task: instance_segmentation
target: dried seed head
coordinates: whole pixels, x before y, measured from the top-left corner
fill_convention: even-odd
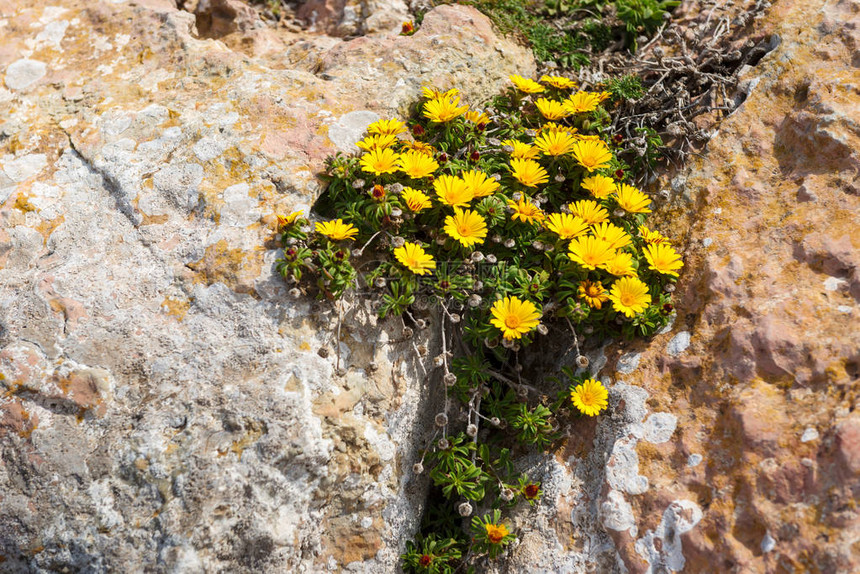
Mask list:
[[[535,201],[540,204],[546,203],[548,200],[548,198],[546,194],[540,193],[535,197]]]
[[[472,294],[469,298],[468,301],[468,305],[473,308],[477,307],[481,304],[482,300],[481,296],[476,294]]]
[[[437,427],[445,427],[448,423],[448,417],[446,413],[441,412],[436,414],[434,421]]]
[[[473,438],[477,435],[478,431],[478,427],[477,426],[473,424],[469,424],[466,429],[466,433],[468,436]]]
[[[444,364],[444,359],[442,355],[439,355],[433,358],[434,367],[439,368],[443,366]]]
[[[459,515],[463,517],[467,517],[471,515],[473,511],[472,505],[468,502],[464,502],[458,505],[458,511]]]
[[[443,378],[445,384],[450,387],[455,385],[457,381],[456,375],[452,373],[448,373],[444,376],[444,380]]]
[[[414,474],[418,475],[423,473],[424,471],[424,467],[422,463],[418,462],[413,465],[412,469]]]
[[[361,257],[363,254],[363,250],[360,248],[353,250],[352,253],[354,257]]]
[[[502,147],[501,145],[501,150],[505,153],[509,153],[507,154],[513,153],[514,149],[512,146],[508,145],[503,145]]]
[[[626,215],[626,211],[624,210],[619,208],[614,211],[613,214],[615,217],[622,218]]]
[[[322,358],[326,358],[328,357],[330,352],[328,348],[326,347],[320,347],[317,352],[320,357]]]
[[[392,208],[392,212],[391,213],[392,217],[398,217],[402,216],[403,212],[400,208]]]
[[[497,146],[501,145],[501,141],[498,139],[493,137],[489,137],[488,139],[487,137],[487,143],[492,146]]]
[[[288,238],[286,243],[291,246],[296,244],[299,241],[295,238],[291,237],[289,238]]]
[[[491,419],[490,417],[490,422],[493,426],[498,427],[500,426],[500,419],[497,417],[492,417]]]
[[[594,332],[594,328],[590,325],[588,325],[583,328],[583,333],[587,335],[589,335],[593,333]]]
[[[422,319],[418,319],[417,321],[416,319],[416,324],[417,328],[422,329],[423,329],[427,328],[428,324],[426,320]]]
[[[509,502],[514,498],[514,494],[512,490],[507,488],[506,488],[501,491],[500,496],[504,501]]]
[[[537,330],[539,334],[544,336],[548,334],[548,329],[545,324],[540,324],[537,326]]]
[[[502,348],[503,347],[507,349],[513,348],[512,347],[512,341],[511,339],[503,338],[501,341]]]
[[[375,279],[374,283],[375,287],[379,288],[383,288],[385,287],[387,283],[385,279],[381,277]]]
[[[676,290],[675,284],[671,283],[669,283],[664,286],[664,291],[668,293],[672,293]]]
[[[451,322],[455,324],[459,323],[461,320],[460,314],[454,313],[449,316]]]
[[[521,192],[516,192],[512,194],[512,199],[515,201],[519,201],[521,200],[523,196]]]
[[[439,236],[441,237],[437,237],[435,241],[436,244],[441,246],[445,245],[446,241],[446,239],[447,238]]]
[[[588,367],[589,363],[589,359],[585,356],[583,355],[579,355],[576,359],[576,363],[578,367],[583,368],[584,368]]]
[[[558,174],[554,176],[554,180],[558,183],[563,183],[566,179],[564,175],[560,173],[558,173]]]
[[[403,192],[404,188],[403,184],[397,183],[393,183],[387,186],[386,187],[386,191],[393,194],[399,194]]]
[[[482,281],[478,280],[473,284],[473,288],[475,291],[479,291],[483,290],[484,286]],[[490,257],[489,255],[488,258]]]
[[[353,181],[352,186],[353,188],[358,189],[363,188],[366,184],[365,180],[361,179],[357,179]]]
[[[488,254],[486,257],[487,262],[491,264],[493,264],[497,263],[497,258],[496,256],[492,254]]]
[[[499,342],[497,338],[494,338],[490,339],[485,339],[484,343],[487,348],[492,349],[498,346]]]
[[[524,386],[520,386],[517,390],[517,394],[518,398],[523,399],[527,399],[528,395],[528,389]]]
[[[538,240],[532,242],[532,247],[536,250],[541,251],[539,250],[543,250],[544,246],[544,243]]]
[[[427,355],[428,350],[426,346],[426,345],[421,344],[423,345],[418,345],[416,348],[419,355],[419,356],[423,357]]]
[[[395,248],[397,248],[402,247],[405,243],[406,242],[404,238],[399,236],[395,236],[391,241],[391,245]]]
[[[471,254],[471,258],[472,262],[477,263],[479,263],[483,261],[485,257],[483,253],[479,251],[476,251]]]
[[[491,235],[491,241],[494,243],[499,243],[502,241],[502,237],[500,235],[496,234],[495,233],[492,237]]]
[[[301,290],[297,288],[291,288],[289,292],[290,296],[294,298],[299,298],[301,295]]]
[[[513,248],[515,245],[515,240],[511,239],[507,239],[506,241],[505,239],[504,246],[507,248]]]
[[[402,332],[402,336],[407,339],[409,339],[413,336],[413,332],[412,328],[408,327],[403,327]]]
[[[450,445],[449,441],[445,438],[442,438],[437,441],[437,447],[442,450],[444,450],[448,449]]]

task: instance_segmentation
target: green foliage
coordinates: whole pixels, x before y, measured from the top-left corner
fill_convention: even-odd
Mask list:
[[[637,163],[620,158],[609,111],[602,105],[615,93],[627,98],[638,86],[630,79],[607,85],[611,91],[572,94],[569,79],[548,76],[541,84],[513,76],[514,85],[484,110],[468,110],[454,93],[428,89],[406,123],[384,119],[370,125],[368,137],[358,143],[365,151],[356,155],[335,154],[326,164],[327,189],[315,208],[331,220],[312,224],[303,213],[279,217],[279,234],[284,250],[275,267],[288,282],[324,299],[337,299],[353,289],[377,293],[376,305],[381,317],[404,315],[404,320],[426,323],[427,314],[436,312],[448,337],[434,363],[442,372],[446,407],[435,416],[436,432],[414,472],[428,471],[435,503],[428,507],[420,535],[403,556],[404,567],[415,572],[447,572],[472,565],[477,556],[498,557],[516,536],[502,520],[502,511],[518,504],[536,504],[541,495],[540,485],[515,469],[512,452],[547,450],[560,436],[559,430],[572,407],[568,383],[553,404],[554,390],[537,388],[520,369],[519,354],[537,340],[574,329],[600,336],[650,336],[671,318],[671,293],[676,276],[671,262],[654,263],[650,250],[661,244],[675,255],[661,234],[644,227],[651,200],[626,182]],[[595,381],[604,401],[575,407],[592,417],[607,409],[605,388]],[[635,284],[645,291],[627,298],[618,294],[623,283]],[[448,422],[453,408],[461,409],[465,421]],[[463,531],[463,518],[473,513],[469,535]],[[547,120],[545,115],[561,109],[564,117]],[[593,261],[585,244],[599,246]]]
[[[626,75],[619,78],[613,78],[607,81],[604,88],[611,94],[611,98],[614,102],[640,99],[645,93],[640,77],[633,75]]]

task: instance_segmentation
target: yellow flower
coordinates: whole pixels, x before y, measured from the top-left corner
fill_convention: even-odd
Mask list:
[[[612,159],[612,153],[603,141],[599,140],[591,140],[581,139],[573,145],[573,154],[578,163],[590,172],[607,167]]]
[[[572,114],[589,112],[595,110],[601,101],[598,95],[590,92],[577,92],[563,102],[564,107]]]
[[[602,91],[598,93],[593,93],[597,98],[600,103],[601,103],[611,97],[611,93],[606,91]]]
[[[602,223],[592,226],[592,233],[597,237],[611,244],[614,249],[619,249],[632,243],[631,238],[623,229],[607,221]]]
[[[472,110],[465,113],[465,118],[473,123],[478,124],[487,124],[490,120],[489,116],[485,113]]]
[[[563,131],[552,131],[542,134],[535,139],[534,143],[545,155],[558,156],[565,154],[571,151],[576,141],[571,135]]]
[[[609,215],[608,211],[593,200],[580,200],[568,205],[572,213],[580,217],[590,225],[599,224],[608,219]]]
[[[440,165],[430,156],[424,153],[414,150],[410,150],[400,156],[399,161],[399,168],[410,177],[416,179],[426,177],[434,172]]]
[[[395,135],[391,134],[377,134],[375,135],[367,136],[366,138],[356,143],[356,146],[363,150],[370,151],[377,149],[386,148],[392,145],[397,139]]]
[[[431,270],[436,268],[436,263],[433,259],[432,255],[426,253],[422,247],[416,243],[406,242],[404,245],[394,250],[394,254],[398,261],[415,274],[420,275],[425,275]]]
[[[553,122],[547,122],[540,128],[539,132],[543,134],[551,132],[563,132],[575,137],[581,137],[575,134],[578,132],[577,128],[574,128],[557,124]]]
[[[578,294],[580,298],[584,299],[589,306],[598,310],[602,308],[602,304],[610,299],[600,281],[594,282],[587,280],[580,282],[578,290]]]
[[[295,211],[285,216],[280,214],[276,215],[279,227],[284,227],[293,224],[299,217],[303,215],[303,211]]]
[[[405,151],[413,150],[424,154],[432,157],[435,151],[435,149],[429,144],[424,142],[416,141],[405,142],[402,149]]]
[[[528,187],[535,187],[548,181],[549,177],[546,171],[540,164],[533,160],[519,159],[515,158],[511,160],[512,175],[522,184]]]
[[[525,93],[539,93],[545,91],[545,87],[541,85],[533,80],[516,75],[510,75],[509,78],[517,89]]]
[[[526,333],[538,326],[541,315],[534,304],[529,301],[523,301],[514,296],[495,301],[491,309],[492,318],[490,323],[501,330],[504,338],[509,340],[521,338]]]
[[[485,197],[491,195],[501,186],[495,179],[478,170],[471,170],[469,171],[461,172],[460,176],[465,183],[468,190],[471,194],[473,198]]]
[[[455,176],[445,174],[435,179],[433,183],[437,196],[441,202],[447,205],[455,207],[465,207],[473,198],[473,197],[464,180]]]
[[[407,131],[404,123],[396,119],[389,120],[379,120],[368,125],[367,132],[371,134],[390,135],[396,135]]]
[[[560,76],[555,76],[543,75],[540,79],[540,81],[558,89],[568,89],[573,88],[577,86],[576,82],[567,78]]]
[[[456,87],[443,92],[434,88],[428,87],[422,87],[421,92],[423,97],[427,99],[435,99],[450,98],[458,95],[459,91]]]
[[[602,266],[609,261],[615,256],[615,251],[610,244],[593,236],[589,235],[572,240],[569,249],[568,257],[586,269],[593,270]]]
[[[637,278],[625,276],[616,281],[612,286],[609,297],[616,311],[620,312],[631,318],[643,311],[650,305],[651,299],[647,285]]]
[[[676,270],[683,268],[683,263],[680,256],[671,246],[661,242],[660,244],[648,245],[644,248],[643,253],[651,269],[660,273],[678,277]]]
[[[484,524],[488,541],[493,544],[498,544],[510,533],[504,524],[497,525],[490,523]]]
[[[336,241],[347,239],[353,239],[358,232],[358,229],[351,224],[346,224],[340,218],[333,221],[320,222],[316,223],[316,231],[329,238]]]
[[[617,276],[636,276],[636,270],[634,269],[632,256],[629,252],[618,251],[612,259],[603,265],[602,268],[611,274]]]
[[[607,197],[616,191],[616,185],[613,179],[604,175],[596,174],[596,175],[582,179],[581,187],[589,191],[593,197],[599,200]]]
[[[655,230],[651,230],[647,227],[641,224],[638,228],[640,235],[645,241],[646,243],[651,244],[669,243],[667,238],[661,235],[662,234]]]
[[[450,215],[446,217],[444,231],[451,237],[466,247],[483,243],[487,233],[487,228],[485,220],[477,212],[455,208],[453,217]]]
[[[535,159],[539,157],[539,151],[530,145],[516,140],[509,139],[501,142],[502,146],[509,146],[513,148],[513,152],[511,152],[511,157],[517,159]]]
[[[590,416],[596,416],[608,407],[608,392],[602,384],[594,379],[588,379],[576,387],[571,393],[571,399],[575,407],[583,414]]]
[[[651,213],[649,206],[651,201],[649,197],[635,187],[625,184],[621,184],[616,187],[617,200],[619,207],[630,213]]]
[[[571,239],[587,233],[589,227],[587,222],[580,217],[571,214],[553,213],[548,216],[548,220],[546,227],[551,231],[563,239]]]
[[[450,121],[463,114],[468,110],[468,105],[459,106],[460,99],[458,95],[454,97],[443,97],[425,102],[423,115],[434,122],[442,123]]]
[[[361,158],[360,163],[363,171],[369,172],[378,175],[386,173],[395,173],[398,169],[397,162],[400,156],[390,148],[377,148],[365,154]]]
[[[513,220],[519,220],[525,223],[539,222],[544,219],[544,215],[538,206],[532,203],[529,198],[524,196],[518,201],[514,201],[508,200],[507,205],[514,210],[512,217]]]
[[[547,120],[556,120],[561,119],[569,115],[569,113],[560,102],[544,98],[540,98],[535,103],[538,110]]]
[[[431,207],[432,204],[429,197],[421,191],[408,187],[404,187],[401,196],[407,207],[413,212],[417,213],[424,209]]]

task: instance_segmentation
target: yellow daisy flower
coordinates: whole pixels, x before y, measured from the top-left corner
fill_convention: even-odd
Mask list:
[[[576,141],[571,135],[563,131],[552,131],[543,133],[534,140],[534,144],[546,155],[555,156],[563,155],[571,151]]]
[[[616,187],[616,194],[619,207],[630,213],[651,213],[649,206],[651,202],[650,198],[645,194],[636,188],[626,184],[621,184]]]
[[[572,114],[589,112],[595,110],[601,101],[597,94],[585,91],[572,94],[568,99],[563,102],[564,107]]]
[[[429,99],[435,99],[450,98],[458,95],[460,91],[456,88],[453,88],[446,91],[441,91],[431,87],[422,87],[421,89],[422,97]]]
[[[315,227],[317,232],[333,240],[338,241],[346,239],[353,239],[358,232],[357,228],[351,224],[346,224],[340,218],[333,221],[317,222]]]
[[[606,91],[600,91],[602,92],[597,92],[593,93],[597,98],[600,103],[610,98],[611,97],[611,93]]]
[[[356,146],[365,151],[371,151],[375,149],[387,148],[397,141],[397,137],[392,134],[377,134],[375,135],[371,135],[356,143]]]
[[[618,251],[612,259],[605,263],[601,268],[613,275],[621,277],[622,276],[636,276],[637,274],[633,264],[633,259],[630,253]]]
[[[543,75],[540,79],[540,81],[558,89],[567,89],[574,88],[578,85],[574,81],[564,77],[560,76],[555,76]]]
[[[540,128],[539,133],[542,135],[555,132],[560,132],[568,134],[576,139],[580,137],[577,134],[578,129],[570,127],[557,124],[553,122],[547,122]]]
[[[411,150],[423,153],[432,157],[435,152],[433,146],[427,143],[418,141],[410,141],[404,143],[403,147],[403,151],[407,151]]]
[[[604,199],[616,191],[616,185],[613,178],[598,174],[594,175],[583,179],[581,183],[581,187],[589,191],[593,197],[599,200]]]
[[[625,232],[623,228],[617,226],[607,221],[592,226],[592,233],[597,237],[611,244],[614,249],[619,249],[631,244],[632,240],[630,236]]]
[[[547,120],[556,120],[561,119],[569,115],[569,113],[560,102],[544,98],[540,98],[535,103],[538,110]]]
[[[525,93],[540,93],[545,91],[545,87],[531,79],[516,75],[510,75],[509,78],[517,89]]]
[[[578,163],[590,172],[607,167],[613,156],[610,150],[602,140],[589,140],[581,139],[573,145],[573,154]]]
[[[485,124],[489,123],[490,119],[486,113],[472,110],[467,112],[464,117],[471,122],[477,124]]]
[[[580,200],[568,205],[573,215],[581,217],[587,224],[592,225],[601,223],[607,220],[609,216],[608,211],[593,200]]]
[[[401,197],[410,211],[417,213],[432,206],[430,198],[420,190],[416,190],[410,187],[404,187]]]
[[[538,162],[531,160],[515,158],[511,160],[512,175],[523,185],[529,187],[536,187],[540,184],[546,183],[549,179],[547,172]]]
[[[398,261],[415,274],[420,275],[424,275],[436,268],[436,263],[431,255],[425,252],[421,246],[415,243],[407,242],[404,245],[394,250],[394,254]]]
[[[584,299],[589,306],[598,310],[602,308],[602,304],[608,301],[609,299],[608,295],[601,282],[594,282],[587,280],[580,282],[578,290],[578,294],[581,299]]]
[[[483,243],[487,233],[487,228],[486,223],[482,216],[475,211],[463,210],[455,207],[453,216],[450,215],[446,217],[444,231],[451,237],[466,247]]]
[[[368,125],[367,132],[371,134],[390,135],[395,135],[408,131],[404,123],[396,119],[392,119],[390,120],[379,120]]]
[[[608,407],[608,392],[602,384],[594,379],[587,379],[581,384],[577,386],[571,392],[571,399],[575,407],[583,414],[589,416],[595,416],[599,414]]]
[[[647,227],[641,224],[638,228],[640,235],[646,243],[651,244],[657,244],[664,243],[669,244],[668,239],[659,232],[655,230],[651,230]]]
[[[450,121],[465,113],[468,109],[468,105],[459,106],[460,100],[458,95],[453,97],[443,97],[425,102],[423,115],[427,118],[434,122],[443,123]]]
[[[539,157],[539,151],[531,145],[515,140],[509,139],[501,142],[502,146],[509,146],[513,148],[513,152],[510,154],[512,158],[519,159],[535,159]]]
[[[299,217],[303,215],[303,211],[294,211],[287,215],[283,215],[279,214],[276,215],[279,227],[284,227],[293,224]]]
[[[495,179],[478,170],[471,170],[462,172],[460,176],[465,183],[468,190],[472,195],[473,198],[479,198],[491,195],[499,189],[500,185]]]
[[[671,246],[661,242],[660,244],[648,245],[643,249],[643,254],[651,269],[660,273],[678,277],[676,270],[680,269],[684,266],[680,256]]]
[[[508,200],[507,205],[514,210],[512,217],[513,220],[519,220],[525,223],[538,223],[544,220],[544,214],[537,205],[533,204],[529,199],[530,198],[524,196],[518,201],[514,201]]]
[[[398,169],[397,162],[399,158],[399,154],[389,148],[377,148],[363,155],[359,161],[363,171],[379,175],[386,173],[395,173]]]
[[[500,329],[505,339],[518,339],[538,326],[541,314],[533,303],[529,301],[524,301],[514,296],[495,301],[491,309],[492,317],[490,321],[492,325]]]
[[[464,207],[473,199],[473,195],[467,187],[466,183],[462,178],[446,174],[434,179],[433,186],[438,198],[443,204],[455,207]]]
[[[548,216],[548,220],[546,224],[547,229],[558,235],[561,239],[571,239],[584,234],[588,231],[589,227],[588,223],[580,217],[574,215],[561,213],[553,213]]]
[[[613,304],[615,310],[631,318],[637,314],[642,312],[651,304],[651,297],[648,291],[648,286],[636,277],[627,277],[625,276],[616,281],[611,288],[609,297]]]
[[[487,536],[487,540],[493,544],[500,544],[503,540],[509,533],[506,525],[502,524],[497,525],[492,523],[487,523],[484,525]]]
[[[430,155],[414,150],[410,150],[400,156],[398,163],[401,170],[411,178],[417,179],[429,176],[440,166]]]
[[[613,258],[616,252],[610,244],[593,236],[589,235],[587,236],[579,237],[572,240],[569,249],[568,257],[586,269],[593,270],[602,266]]]

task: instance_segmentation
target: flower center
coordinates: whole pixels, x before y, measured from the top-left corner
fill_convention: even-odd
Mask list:
[[[636,297],[629,293],[624,293],[620,295],[620,300],[623,305],[627,307],[631,307],[635,303]]]
[[[471,230],[468,226],[464,225],[460,225],[459,227],[458,225],[458,231],[460,235],[466,237],[470,235],[471,235]]]
[[[512,315],[508,315],[505,319],[505,325],[510,329],[515,329],[519,327],[521,322],[518,316]]]
[[[600,295],[601,291],[597,286],[593,285],[586,287],[586,292],[588,296],[592,297],[596,297]]]

